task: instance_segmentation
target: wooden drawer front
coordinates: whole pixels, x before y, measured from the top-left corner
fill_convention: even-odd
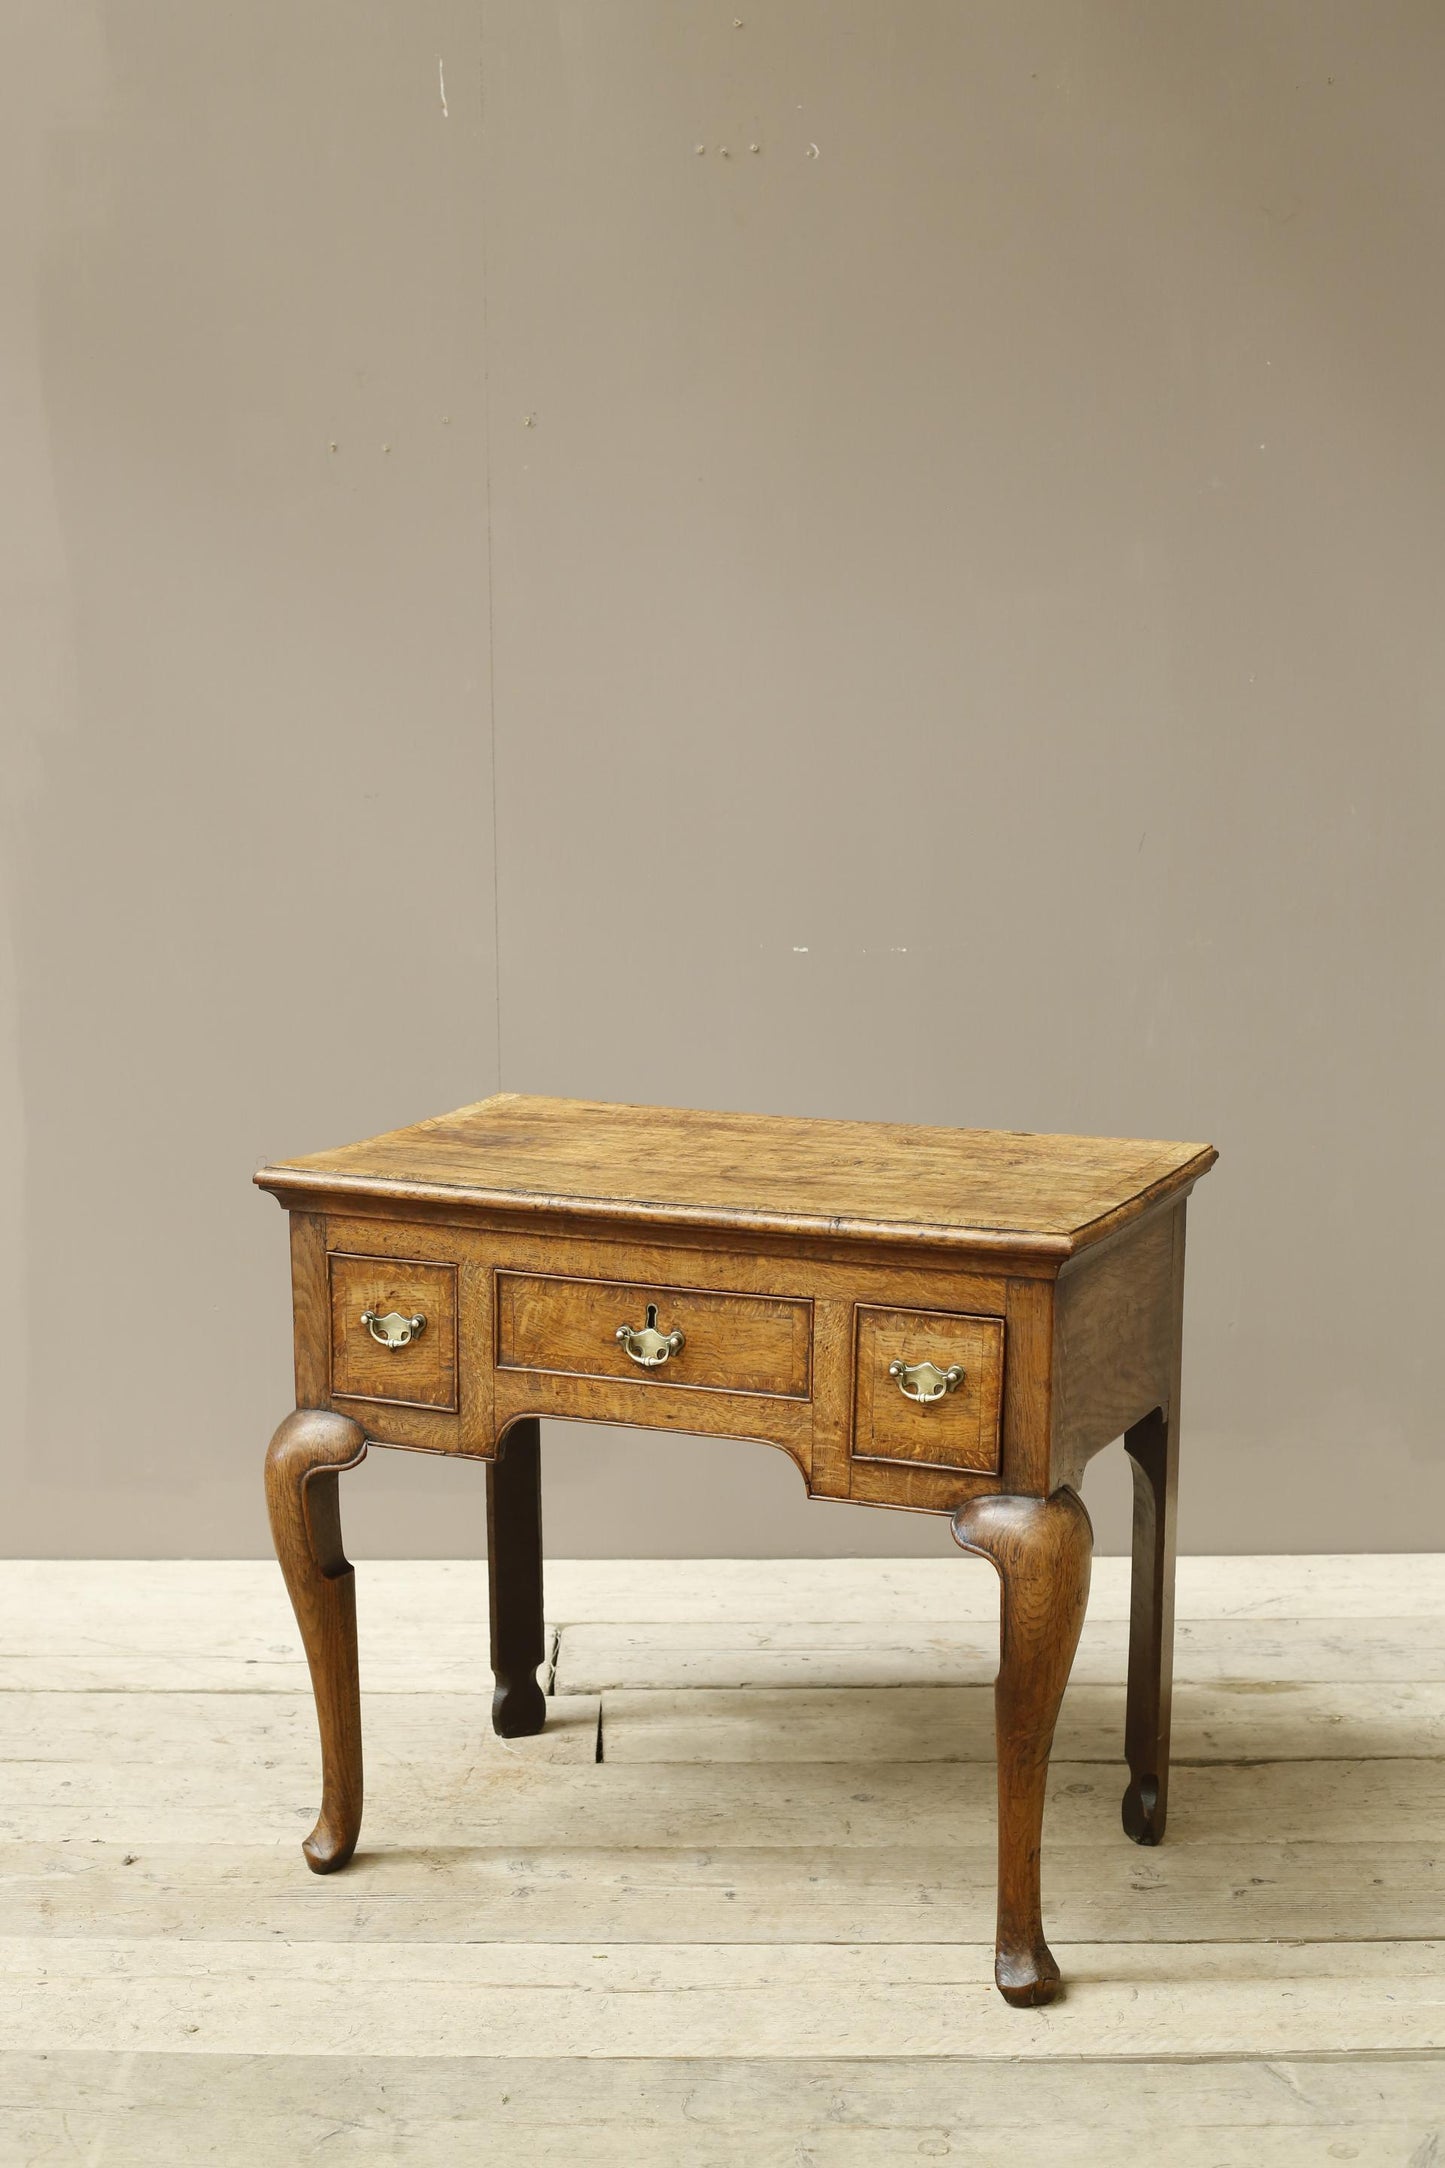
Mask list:
[[[456,1268],[451,1265],[331,1252],[329,1256],[333,1397],[372,1400],[449,1410],[457,1409]],[[378,1342],[362,1319],[368,1310],[383,1318],[394,1312],[406,1318],[423,1316],[426,1325],[405,1345],[394,1349]]]
[[[918,1310],[860,1306],[856,1308],[854,1458],[895,1460],[989,1474],[999,1472],[1000,1420],[1004,1328],[1002,1319]],[[895,1359],[909,1365],[931,1361],[940,1371],[961,1365],[965,1376],[956,1389],[927,1405],[908,1398],[888,1369]]]
[[[806,1300],[504,1272],[497,1273],[497,1367],[532,1370],[710,1390],[807,1400],[810,1390],[812,1304]],[[616,1336],[618,1326],[644,1327],[649,1305],[655,1305],[660,1332],[683,1331],[684,1348],[654,1369],[642,1367],[630,1357]]]

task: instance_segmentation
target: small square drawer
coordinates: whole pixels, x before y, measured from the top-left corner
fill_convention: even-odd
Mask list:
[[[988,1474],[999,1473],[1004,1325],[1002,1319],[940,1312],[860,1306],[856,1309],[854,1457],[894,1460]]]
[[[333,1396],[452,1410],[457,1408],[456,1268],[452,1265],[371,1257],[335,1252],[329,1254]]]
[[[604,1281],[592,1281],[504,1271],[497,1274],[497,1361],[500,1368],[515,1368],[718,1391],[807,1399],[810,1393],[812,1306],[809,1300]]]

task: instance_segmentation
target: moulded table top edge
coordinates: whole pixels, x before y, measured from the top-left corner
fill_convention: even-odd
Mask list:
[[[356,1144],[262,1167],[257,1185],[305,1205],[367,1197],[525,1216],[560,1214],[633,1226],[650,1224],[975,1251],[1058,1264],[1173,1195],[1187,1192],[1218,1156],[1212,1146],[717,1113],[503,1094]],[[997,1205],[1012,1183],[1021,1194],[1072,1179],[1078,1215],[1028,1208],[967,1217],[967,1190],[983,1188]],[[664,1138],[687,1158],[689,1195],[645,1196],[648,1136]],[[708,1195],[707,1157],[722,1142],[730,1155],[758,1153],[746,1200]],[[602,1144],[622,1147],[629,1187],[593,1181]],[[799,1179],[797,1159],[825,1164],[829,1196],[837,1194],[839,1210],[817,1210],[807,1169]],[[880,1200],[881,1209],[859,1209],[858,1191],[891,1185],[903,1195]],[[475,1180],[464,1162],[473,1153],[499,1160],[492,1180]],[[737,1169],[724,1164],[713,1177],[718,1190],[739,1189]],[[532,1178],[506,1181],[509,1144]],[[961,1201],[945,1216],[937,1216],[955,1188]],[[866,1162],[875,1153],[885,1179],[870,1175]],[[453,1161],[442,1169],[424,1163],[437,1156]],[[1066,1224],[1026,1224],[1031,1215]],[[449,1132],[438,1155],[436,1132]]]

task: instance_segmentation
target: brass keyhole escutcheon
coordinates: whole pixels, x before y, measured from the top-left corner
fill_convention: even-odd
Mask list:
[[[658,1327],[658,1306],[650,1302],[646,1307],[644,1326],[639,1329],[623,1324],[617,1328],[615,1336],[622,1344],[630,1358],[644,1368],[656,1368],[681,1351],[685,1344],[685,1335],[679,1328],[665,1334]]]

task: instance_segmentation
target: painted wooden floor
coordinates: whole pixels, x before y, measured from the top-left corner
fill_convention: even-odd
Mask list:
[[[602,2168],[888,2168],[921,2161],[1199,2168],[1335,2162],[1445,2168],[1445,1557],[1187,1561],[1181,1566],[1175,1777],[1169,1841],[1149,1853],[1119,1830],[1127,1588],[1123,1561],[1102,1559],[1054,1760],[1045,1860],[1047,1917],[1071,1990],[1053,2010],[1011,2012],[992,1991],[994,1576],[976,1561],[554,1563],[549,1573],[551,1723],[543,1738],[503,1747],[488,1732],[483,1565],[368,1564],[358,1571],[370,1794],[362,1850],[343,1876],[313,1879],[296,1848],[316,1806],[315,1740],[306,1674],[277,1572],[269,1564],[0,1564],[0,2163],[162,2168],[174,2163],[602,2164]]]

